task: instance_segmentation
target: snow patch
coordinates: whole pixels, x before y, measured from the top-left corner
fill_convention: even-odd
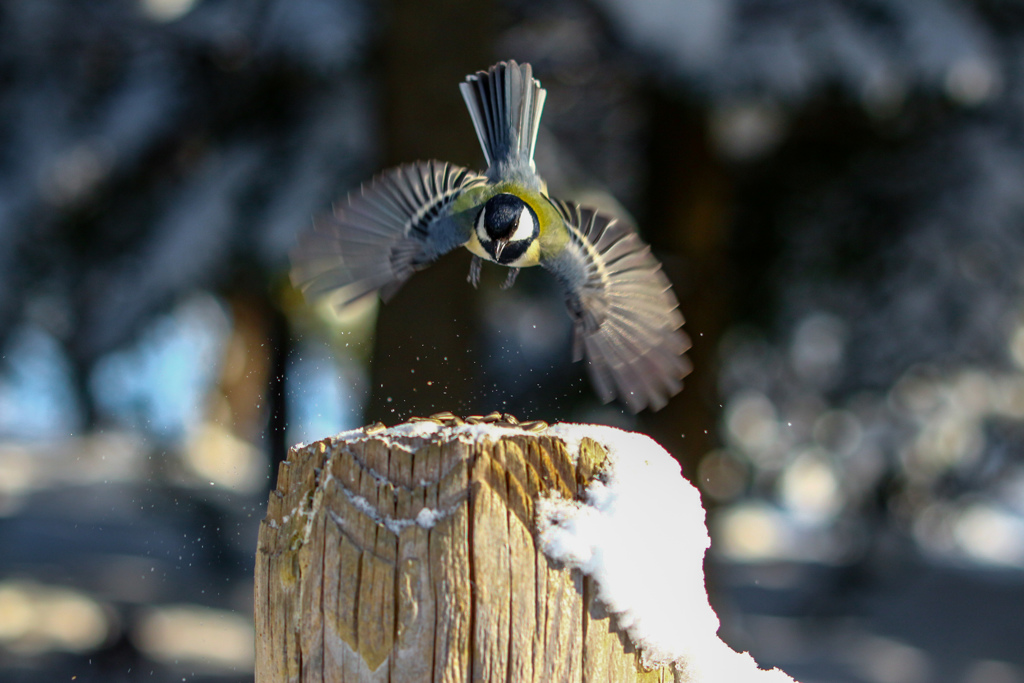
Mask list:
[[[504,437],[521,435],[534,436],[538,434],[518,428],[489,423],[454,425],[445,425],[427,420],[396,425],[368,435],[362,428],[339,433],[331,438],[333,444],[344,443],[357,443],[372,439],[384,441],[389,447],[409,450],[409,440],[447,441],[455,438],[464,443],[471,443],[481,441],[497,441]]]
[[[423,507],[415,518],[416,523],[424,529],[430,529],[441,519],[445,516],[446,512]]]
[[[450,514],[452,510],[440,510],[423,507],[414,518],[396,518],[386,515],[382,515],[364,498],[352,492],[343,486],[339,486],[343,493],[356,508],[363,514],[384,526],[393,533],[400,536],[406,528],[417,525],[425,529],[430,529],[440,520]]]
[[[792,682],[791,678],[779,670],[762,671],[748,654],[736,652],[718,638],[719,619],[709,604],[704,582],[703,557],[710,543],[699,493],[681,474],[679,463],[649,437],[604,426],[561,424],[552,426],[547,433],[564,439],[571,454],[577,458],[582,438],[590,438],[602,445],[609,455],[603,469],[587,488],[579,502],[552,496],[537,501],[538,521],[542,550],[553,559],[579,569],[596,581],[599,599],[642,652],[646,665],[674,664],[688,682],[735,681]]]

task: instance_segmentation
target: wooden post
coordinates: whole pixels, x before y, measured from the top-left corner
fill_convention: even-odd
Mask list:
[[[534,503],[552,490],[572,499],[591,480],[606,455],[599,445],[585,438],[575,466],[561,439],[543,434],[544,423],[529,423],[516,432],[497,429],[450,437],[398,435],[378,425],[292,449],[282,467],[259,534],[255,589],[257,640],[256,683],[342,681],[347,682],[506,681],[522,682],[673,681],[670,668],[644,672],[635,650],[594,597],[594,586],[580,572],[555,565],[536,546]],[[493,415],[468,421],[516,425],[514,417]],[[443,414],[429,419],[450,425],[463,423],[459,418]]]

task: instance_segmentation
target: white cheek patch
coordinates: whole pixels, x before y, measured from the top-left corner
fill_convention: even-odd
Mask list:
[[[479,211],[475,226],[475,230],[477,237],[483,244],[491,241],[487,233],[485,226],[485,220],[486,208]]]
[[[511,237],[510,241],[520,241],[532,239],[534,232],[535,224],[532,212],[525,205],[521,211],[517,227],[515,231]]]

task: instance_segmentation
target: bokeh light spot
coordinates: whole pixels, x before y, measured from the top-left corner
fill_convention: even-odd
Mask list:
[[[801,452],[785,470],[780,480],[780,493],[785,505],[804,521],[820,523],[832,518],[842,507],[844,501],[833,467],[828,463],[825,452],[815,449]]]
[[[162,22],[168,22],[176,20],[182,17],[192,10],[197,3],[197,0],[140,0],[142,10],[146,16],[155,21]]]
[[[28,581],[9,580],[0,583],[0,644],[10,650],[26,655],[40,654],[49,651],[60,651],[80,653],[95,649],[107,639],[110,628],[106,614],[98,603],[83,593],[67,587],[43,585]]]
[[[211,670],[239,670],[252,669],[255,655],[255,638],[253,625],[250,621],[231,612],[192,605],[154,608],[146,612],[131,636],[141,650],[154,659],[164,662]]]

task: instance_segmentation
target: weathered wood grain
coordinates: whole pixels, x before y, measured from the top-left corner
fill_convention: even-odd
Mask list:
[[[522,681],[527,682],[672,681],[670,670],[642,671],[637,653],[596,599],[588,578],[552,563],[536,546],[534,504],[543,495],[575,496],[599,470],[605,454],[597,444],[585,439],[578,460],[570,456],[561,440],[544,434],[495,429],[488,438],[469,441],[467,436],[419,438],[364,434],[344,442],[330,439],[292,450],[282,466],[260,530],[256,569],[257,683]]]

